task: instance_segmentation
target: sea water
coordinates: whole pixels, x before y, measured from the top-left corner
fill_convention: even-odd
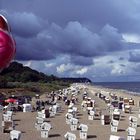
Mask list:
[[[135,94],[139,94],[140,96],[140,82],[96,82],[98,83],[93,83],[93,85],[99,86],[112,89],[116,89],[128,91],[133,93],[134,91]]]

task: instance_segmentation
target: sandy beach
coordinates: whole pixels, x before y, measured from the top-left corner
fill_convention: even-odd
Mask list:
[[[82,90],[81,90],[79,95],[78,96],[78,102],[75,106],[78,108],[78,112],[77,117],[79,120],[79,125],[80,123],[87,124],[88,128],[87,139],[92,140],[109,140],[110,135],[123,136],[121,137],[127,138],[127,134],[126,130],[128,127],[128,120],[129,116],[134,116],[138,117],[138,110],[139,108],[138,103],[140,100],[140,96],[131,95],[123,92],[119,90],[111,89],[107,89],[95,86],[87,85],[86,86],[90,97],[95,100],[95,105],[102,110],[106,110],[107,106],[107,104],[102,100],[96,96],[95,97],[95,93],[103,91],[107,91],[103,93],[105,94],[105,96],[109,96],[108,94],[109,92],[114,93],[118,96],[130,98],[134,99],[135,105],[132,106],[132,112],[133,113],[129,114],[122,112],[121,117],[121,119],[118,128],[118,132],[111,133],[111,129],[110,125],[101,125],[101,120],[88,120],[88,116],[86,111],[81,110],[82,95],[84,91]],[[34,127],[36,120],[37,112],[17,112],[13,114],[13,119],[15,123],[15,129],[20,131],[22,132],[20,140],[32,140],[30,139],[37,140],[44,140],[41,137],[40,131],[36,131],[38,130]],[[66,125],[65,116],[66,112],[67,113],[68,108],[64,103],[62,100],[58,101],[62,108],[61,111],[57,113],[55,117],[49,118],[47,118],[47,122],[51,124],[52,128],[49,132],[49,137],[46,139],[51,140],[65,140],[64,136],[67,131],[71,133],[70,127],[67,123]],[[2,133],[0,130],[0,140],[8,140],[11,138],[10,137],[9,133]],[[137,126],[136,140],[140,140],[140,127],[138,127]],[[79,136],[79,132],[78,130],[73,132],[72,133],[76,134],[77,138],[77,140],[80,140]],[[41,98],[41,100],[46,100],[46,97],[47,96],[43,95],[39,98]],[[140,125],[140,119],[138,119],[138,126]],[[35,101],[35,99],[32,100]]]

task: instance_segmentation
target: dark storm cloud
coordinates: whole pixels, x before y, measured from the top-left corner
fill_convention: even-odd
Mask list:
[[[130,52],[129,55],[129,61],[132,62],[140,62],[140,53],[137,49],[137,51]]]
[[[11,14],[8,19],[9,19],[10,22],[12,26],[12,29],[16,35],[17,36],[24,37],[22,38],[27,38],[35,36],[43,29],[42,23],[43,21],[38,17],[37,17],[32,13],[25,13],[27,12],[20,13],[16,12],[18,13]]]
[[[17,44],[17,48],[16,59],[19,60],[47,60],[55,58],[55,52],[53,50],[47,49],[43,49],[46,47],[45,44],[41,44],[41,40],[40,40],[37,38],[33,38],[29,39],[25,38],[25,39],[17,37],[16,36]]]
[[[46,29],[38,31],[35,30],[34,36],[31,35],[29,31],[33,29],[28,28],[24,30],[24,34],[16,34],[16,31],[14,32],[16,35],[17,47],[17,59],[21,59],[26,60],[30,58],[30,59],[35,60],[45,60],[53,58],[60,54],[67,54],[76,56],[87,57],[94,57],[100,55],[104,55],[108,53],[109,52],[117,51],[123,49],[123,45],[122,38],[121,34],[118,33],[117,29],[109,25],[105,25],[98,34],[91,31],[83,25],[78,22],[70,22],[63,28],[55,23],[49,24],[51,25],[46,26]],[[23,36],[27,33],[28,37],[29,38]],[[22,26],[21,23],[19,26],[23,27]],[[90,61],[86,63],[91,63],[91,61]],[[76,59],[75,62],[77,61]]]
[[[125,45],[121,33],[132,33],[137,32],[138,34],[140,30],[139,21],[140,23],[139,12],[139,1],[123,0],[119,0],[115,1],[109,0],[106,1],[102,0],[82,0],[72,0],[68,1],[64,0],[59,1],[53,0],[27,0],[21,1],[17,0],[13,0],[10,2],[7,0],[2,0],[1,8],[7,11],[7,16],[11,24],[11,27],[16,39],[17,45],[17,54],[16,58],[22,60],[45,60],[52,59],[62,54],[66,54],[70,55],[75,56],[71,61],[76,64],[83,65],[87,65],[83,60],[87,60],[88,65],[92,63],[90,59],[99,56],[106,55],[111,52],[123,50]]]
[[[102,28],[105,24],[109,24],[114,26],[114,27],[119,29],[122,32],[140,32],[140,28],[139,24],[140,20],[139,16],[140,8],[140,2],[137,0],[131,1],[133,0],[119,0],[115,1],[109,0],[104,1],[104,0],[75,0],[77,1],[73,0],[68,1],[64,0],[59,1],[55,0],[40,0],[42,1],[36,0],[27,0],[21,1],[17,0],[13,0],[9,2],[8,0],[2,0],[2,8],[7,10],[11,13],[19,11],[20,12],[30,12],[35,14],[36,15],[45,19],[47,18],[50,22],[55,22],[56,24],[60,24],[65,25],[70,21],[78,21],[78,22],[87,24],[91,25],[95,25],[93,29]]]
[[[104,51],[115,51],[123,49],[123,40],[122,36],[118,31],[118,29],[114,28],[114,27],[107,24],[108,25],[105,25],[101,31],[101,40],[103,41],[104,45],[103,44],[104,49],[107,49]]]

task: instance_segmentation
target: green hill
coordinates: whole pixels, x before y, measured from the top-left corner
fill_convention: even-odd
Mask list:
[[[39,72],[28,67],[26,67],[21,64],[17,62],[13,62],[13,64],[12,62],[8,68],[3,70],[0,75],[4,77],[4,78],[8,80],[8,82],[49,82],[58,80],[60,79],[54,76],[55,75],[48,76],[43,73]]]
[[[46,83],[50,82],[48,83],[55,81],[67,82],[72,83],[79,82],[77,83],[82,82],[90,82],[92,81],[87,78],[60,78],[53,75],[47,75],[41,72],[39,72],[28,67],[23,66],[23,64],[16,62],[12,62],[14,63],[11,63],[9,67],[3,70],[0,74],[0,76],[4,77],[4,79],[5,79],[9,82],[42,82]]]

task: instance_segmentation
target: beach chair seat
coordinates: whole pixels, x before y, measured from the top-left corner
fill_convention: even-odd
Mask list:
[[[125,104],[129,105],[129,99],[127,98],[125,98],[123,99],[124,103]]]
[[[133,99],[129,99],[129,105],[134,105],[134,100]]]
[[[117,109],[118,110],[115,109],[112,114],[112,119],[114,120],[118,120],[119,121],[121,116],[121,112]]]
[[[45,109],[45,118],[49,118],[50,117],[50,113],[49,109]]]
[[[109,125],[111,121],[110,119],[110,115],[102,115],[101,118],[101,124],[104,125]]]
[[[127,105],[124,105],[124,112],[127,113],[131,113],[131,106]]]
[[[95,108],[94,111],[94,115],[93,119],[101,119],[101,110],[99,108]]]
[[[106,104],[110,103],[110,101],[109,97],[105,97],[105,103],[108,103]]]
[[[135,128],[137,127],[137,119],[138,121],[137,117],[131,116],[129,118],[129,126]]]
[[[118,100],[113,100],[111,103],[111,104],[114,108],[118,108],[119,102]]]

